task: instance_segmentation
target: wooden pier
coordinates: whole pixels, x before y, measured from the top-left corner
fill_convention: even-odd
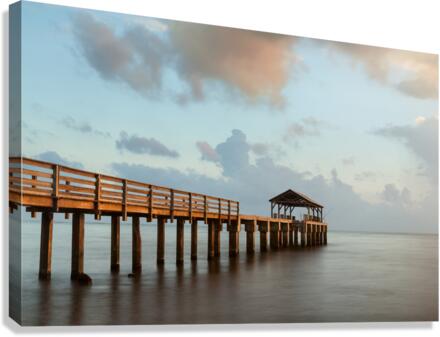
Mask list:
[[[111,216],[111,234],[110,267],[111,272],[119,272],[120,224],[121,219],[125,221],[131,218],[132,230],[132,275],[140,274],[142,270],[141,252],[142,242],[140,231],[141,220],[157,223],[157,264],[164,264],[165,238],[165,222],[176,222],[176,264],[184,263],[184,225],[187,220],[191,225],[191,260],[197,260],[198,236],[198,224],[202,223],[208,226],[208,259],[217,259],[220,255],[221,234],[225,224],[229,237],[229,257],[236,257],[239,253],[239,234],[242,228],[246,231],[246,254],[255,254],[256,235],[259,231],[260,253],[281,249],[318,246],[327,244],[327,225],[322,218],[322,206],[301,194],[289,190],[271,200],[271,217],[240,214],[240,205],[237,201],[119,178],[32,159],[19,157],[9,157],[9,205],[11,213],[21,205],[35,218],[37,213],[41,213],[40,257],[39,279],[51,279],[52,238],[54,213],[63,213],[68,220],[72,214],[72,246],[71,279],[87,283],[92,282],[84,271],[84,240],[85,214],[93,214],[96,220],[100,220],[102,216]],[[308,212],[301,221],[291,215],[294,207],[306,207]],[[274,207],[278,207],[278,213],[274,212]]]

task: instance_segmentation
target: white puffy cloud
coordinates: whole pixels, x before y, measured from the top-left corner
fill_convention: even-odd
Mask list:
[[[438,99],[438,56],[433,54],[421,53],[394,49],[382,48],[356,44],[322,41],[321,44],[325,45],[333,52],[340,52],[349,56],[354,63],[362,65],[371,78],[384,84],[389,85],[407,95],[422,99]],[[398,76],[395,75],[398,71]]]
[[[246,101],[254,103],[262,101],[278,108],[283,106],[285,99],[281,93],[290,76],[291,66],[298,61],[291,50],[296,38],[282,35],[175,21],[145,20],[134,20],[124,31],[119,32],[88,14],[81,14],[74,17],[74,33],[80,53],[88,63],[104,79],[123,82],[142,94],[157,97],[164,89],[162,83],[165,69],[173,69],[186,85],[188,90],[172,93],[180,103],[192,100],[203,100],[211,84],[221,84],[228,92],[239,93]]]

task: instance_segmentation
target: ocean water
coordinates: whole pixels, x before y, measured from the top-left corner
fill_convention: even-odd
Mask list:
[[[338,322],[413,321],[427,321],[438,320],[438,235],[383,234],[328,232],[328,246],[302,249],[284,249],[260,254],[258,232],[256,236],[256,252],[252,257],[245,254],[245,230],[240,233],[240,255],[236,258],[228,258],[228,232],[222,231],[221,258],[211,262],[207,262],[207,226],[199,223],[199,258],[196,262],[190,261],[190,226],[185,224],[185,264],[178,268],[175,263],[175,224],[166,224],[166,261],[163,267],[156,266],[156,225],[141,223],[143,272],[139,278],[131,278],[127,276],[131,271],[131,224],[121,223],[121,272],[115,275],[110,274],[110,230],[109,219],[104,217],[100,223],[87,221],[85,232],[85,270],[93,279],[93,286],[79,286],[70,281],[71,245],[71,223],[56,221],[54,225],[51,281],[38,281],[40,221],[25,221],[22,232],[23,254],[22,260],[23,282],[22,311],[23,325],[66,325],[230,323]]]

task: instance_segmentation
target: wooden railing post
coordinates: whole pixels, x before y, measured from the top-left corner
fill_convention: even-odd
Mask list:
[[[69,213],[67,211],[64,216],[64,217],[67,221],[70,217]],[[65,183],[68,187],[70,185],[70,181],[65,181]],[[70,191],[66,190],[65,192],[67,193]]]
[[[153,218],[153,187],[150,183],[149,188],[149,196],[148,205],[149,213],[147,218],[148,222],[151,222]]]
[[[208,209],[207,202],[207,196],[205,195],[203,196],[204,200],[204,220],[206,224],[208,221],[207,213]]]
[[[33,211],[31,213],[31,218],[35,218],[36,217],[36,213],[37,212]],[[37,176],[33,175],[32,176],[32,180],[37,180]],[[32,185],[32,188],[36,188],[36,185]]]
[[[174,220],[174,191],[172,188],[170,191],[170,220],[173,224]]]
[[[125,178],[123,181],[123,188],[122,203],[123,201],[122,208],[122,217],[123,221],[127,221],[127,181]]]
[[[52,205],[54,210],[57,211],[58,211],[58,204],[59,184],[59,166],[57,165],[53,165],[53,170],[52,189],[52,198],[53,202]]]
[[[188,216],[190,221],[192,221],[192,193],[189,192],[188,194],[189,196],[189,212]]]
[[[231,202],[232,201],[228,200],[228,225],[230,225],[231,221]]]
[[[100,174],[96,174],[95,177],[95,220],[100,220],[101,218],[100,208],[101,190]]]
[[[220,221],[221,219],[221,198],[218,198],[218,217]]]

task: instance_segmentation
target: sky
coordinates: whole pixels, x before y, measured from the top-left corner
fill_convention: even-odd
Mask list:
[[[242,213],[266,215],[270,212],[268,199],[290,188],[304,193],[323,205],[325,220],[335,230],[438,233],[438,59],[436,55],[197,24],[28,2],[24,2],[22,10],[22,152],[26,156],[160,185],[239,200]]]

